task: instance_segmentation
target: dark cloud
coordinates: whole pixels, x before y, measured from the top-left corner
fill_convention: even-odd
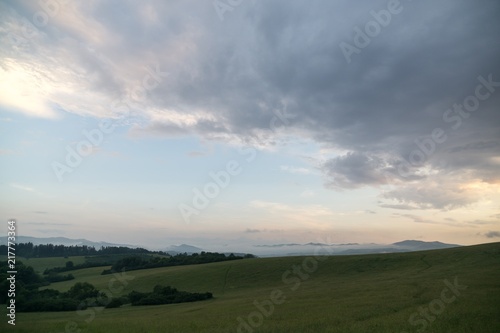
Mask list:
[[[387,166],[386,162],[381,158],[376,156],[354,152],[329,160],[322,165],[321,169],[327,178],[327,186],[335,188],[354,188],[366,185],[379,185],[387,183],[386,174],[394,169],[390,166]]]

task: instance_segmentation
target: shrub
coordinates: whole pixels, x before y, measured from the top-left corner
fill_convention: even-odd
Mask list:
[[[128,303],[128,299],[125,297],[120,297],[116,298],[112,298],[110,302],[104,307],[108,308],[117,308],[124,304]]]

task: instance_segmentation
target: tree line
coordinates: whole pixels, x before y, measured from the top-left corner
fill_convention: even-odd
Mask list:
[[[94,246],[80,245],[74,245],[68,246],[64,245],[44,244],[35,245],[31,242],[23,243],[16,244],[16,255],[27,258],[56,257],[81,256],[113,255],[116,254],[137,254],[141,253],[154,254],[167,254],[162,251],[152,251],[142,248],[133,248],[118,246],[104,246],[97,250]],[[7,245],[0,245],[0,253],[7,253],[8,249]]]
[[[105,270],[101,273],[102,275],[109,274],[116,272],[144,269],[164,267],[186,265],[201,264],[217,262],[250,258],[254,257],[253,255],[249,254],[242,256],[232,254],[228,255],[222,253],[212,252],[206,252],[202,251],[201,253],[195,253],[191,254],[183,253],[168,257],[154,256],[147,257],[135,256],[130,256],[119,260],[114,263],[110,269]]]

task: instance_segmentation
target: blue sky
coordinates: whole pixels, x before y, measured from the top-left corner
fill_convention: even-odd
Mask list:
[[[437,240],[453,243],[474,244],[498,240],[500,225],[500,87],[499,46],[497,40],[499,5],[494,1],[484,1],[482,5],[465,1],[422,2],[374,1],[248,1],[230,5],[225,2],[159,1],[131,2],[112,1],[68,2],[54,0],[48,7],[29,1],[5,1],[0,4],[0,194],[0,219],[17,218],[20,234],[43,237],[62,236],[157,247],[187,243],[215,250],[223,246],[317,241],[390,243],[404,239]]]

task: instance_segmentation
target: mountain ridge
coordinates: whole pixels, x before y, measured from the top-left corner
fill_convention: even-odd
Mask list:
[[[354,243],[328,244],[324,243],[310,242],[301,244],[297,243],[291,243],[256,245],[252,246],[257,255],[266,256],[278,256],[307,255],[314,254],[318,247],[324,249],[320,252],[324,254],[340,255],[382,253],[405,252],[440,249],[463,246],[456,244],[449,244],[437,241],[404,240],[390,244],[382,244],[368,243],[364,244]],[[96,242],[81,238],[75,239],[64,237],[51,237],[43,238],[27,236],[19,236],[15,238],[17,243],[25,243],[30,242],[36,245],[45,244],[49,244],[71,246],[81,246],[85,245],[94,247],[97,249],[108,246],[121,246],[133,248],[144,247],[139,245],[119,244],[102,241]],[[199,247],[187,244],[173,245],[165,247],[161,250],[173,255],[180,253],[199,253],[206,250]],[[7,236],[0,236],[0,244],[7,244]],[[330,250],[327,252],[323,251],[326,247]],[[239,252],[245,252],[243,248]]]

